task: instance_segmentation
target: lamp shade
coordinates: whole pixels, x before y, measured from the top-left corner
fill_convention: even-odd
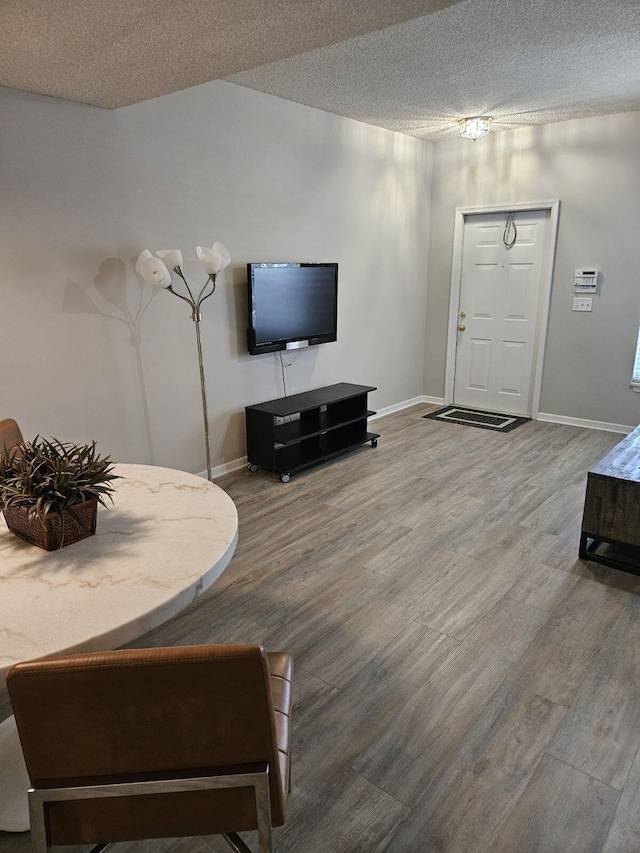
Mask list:
[[[143,259],[140,265],[140,273],[146,282],[149,284],[166,288],[171,285],[171,276],[169,270],[162,259],[152,256]]]
[[[135,267],[136,272],[140,275],[142,275],[142,264],[146,259],[154,257],[148,249],[144,249],[139,256],[136,262]]]
[[[479,116],[466,118],[459,120],[460,130],[460,136],[466,138],[472,139],[474,141],[489,133],[492,120],[491,116]]]
[[[223,267],[223,258],[218,252],[206,247],[196,246],[196,252],[200,263],[204,271],[210,276],[216,275]]]
[[[212,247],[213,251],[218,253],[222,259],[222,263],[220,269],[221,270],[225,269],[231,261],[231,257],[229,252],[223,244],[219,242],[215,242]]]
[[[166,249],[156,251],[157,256],[161,259],[170,270],[174,270],[179,267],[183,267],[183,257],[181,251],[176,249]]]

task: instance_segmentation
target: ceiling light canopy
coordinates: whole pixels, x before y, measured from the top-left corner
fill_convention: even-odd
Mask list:
[[[460,129],[460,136],[475,140],[489,133],[492,117],[488,116],[465,117],[459,121]]]

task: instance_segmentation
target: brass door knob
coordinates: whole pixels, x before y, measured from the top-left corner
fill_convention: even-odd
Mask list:
[[[461,311],[459,315],[461,319],[462,318],[465,318],[467,316],[466,313],[467,312]]]
[[[461,332],[465,331],[466,327],[465,325],[458,325],[457,329]]]

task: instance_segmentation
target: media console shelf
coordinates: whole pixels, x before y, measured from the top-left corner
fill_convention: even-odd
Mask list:
[[[342,383],[246,407],[246,422],[248,469],[253,472],[261,468],[279,474],[281,482],[288,482],[292,474],[348,452],[367,442],[376,447],[379,434],[367,432],[367,418],[376,413],[367,409],[367,396],[375,387]]]

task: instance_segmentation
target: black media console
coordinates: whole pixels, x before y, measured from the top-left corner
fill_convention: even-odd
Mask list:
[[[367,418],[375,413],[367,409],[367,394],[377,388],[346,383],[334,385],[246,407],[246,422],[248,469],[253,472],[261,468],[279,474],[281,482],[288,482],[291,474],[341,455],[367,442],[376,447],[379,434],[367,432]]]

